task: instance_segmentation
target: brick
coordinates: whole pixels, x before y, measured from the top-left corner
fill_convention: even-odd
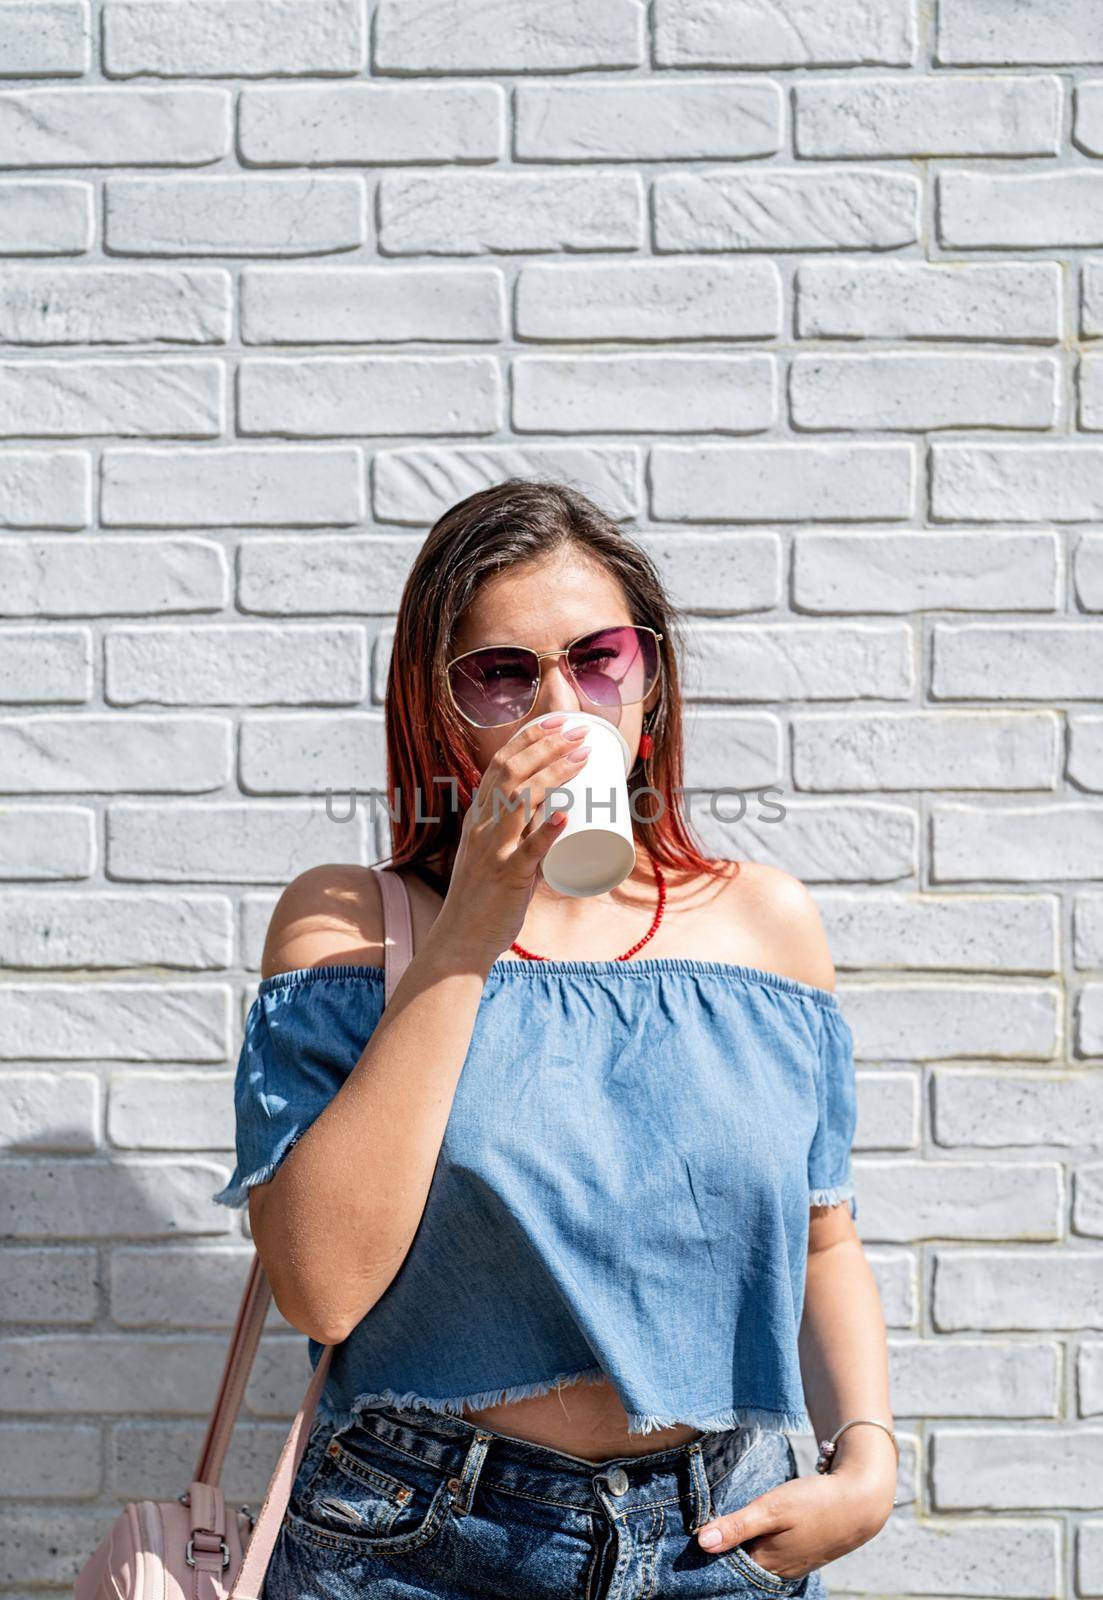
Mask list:
[[[1099,1163],[1078,1165],[1073,1175],[1072,1227],[1077,1234],[1103,1238],[1103,1164]],[[1103,1014],[1103,994],[1099,993],[1099,986],[1094,986],[1097,992],[1094,998],[1096,1038],[1092,1041],[1097,1047],[1103,1032],[1098,1023]]]
[[[408,537],[377,535],[253,538],[243,542],[238,551],[238,609],[272,615],[327,614],[336,611],[376,614],[396,613],[416,549]]]
[[[907,0],[888,0],[874,7],[859,0],[844,0],[827,10],[815,0],[790,0],[783,11],[765,8],[751,0],[656,0],[654,11],[656,65],[668,67],[711,66],[754,67],[879,64],[905,66],[914,61],[916,40],[913,9]]]
[[[777,783],[783,774],[782,730],[777,717],[760,713],[744,714],[690,706],[686,720],[686,786],[695,789],[724,789],[734,762],[738,761],[741,779],[749,788]]]
[[[810,885],[818,882],[874,884],[897,881],[918,871],[918,841],[914,811],[902,805],[834,800],[829,804],[786,804],[784,835],[775,848],[776,828],[755,825],[755,811],[741,791],[720,796],[721,803],[713,809],[711,797],[686,796],[687,815],[710,849],[738,858],[743,836],[753,845],[756,860],[780,867]],[[742,825],[749,812],[750,825]]]
[[[240,276],[242,339],[245,344],[384,343],[429,340],[436,342],[492,342],[503,337],[505,320],[505,282],[499,269],[484,267],[359,266],[346,268],[314,266],[307,268],[246,267]]]
[[[1080,1343],[1077,1362],[1078,1411],[1081,1416],[1099,1415],[1103,1410],[1103,1341],[1084,1340]]]
[[[1081,275],[1081,330],[1084,335],[1091,337],[1103,336],[1103,262],[1087,260],[1083,264]]]
[[[638,249],[643,244],[644,192],[638,172],[584,173],[460,172],[443,173],[382,173],[378,183],[379,247],[387,255],[411,254],[468,255],[499,251],[513,253],[528,251]]]
[[[94,191],[92,185],[85,182],[31,178],[0,181],[0,218],[6,253],[23,256],[80,254],[92,247],[94,228]]]
[[[1098,698],[1103,692],[1103,625],[1091,623],[1040,623],[1008,624],[986,623],[964,624],[937,623],[932,631],[930,692],[933,698],[1052,699]]]
[[[502,387],[497,360],[488,356],[430,357],[386,355],[301,358],[245,358],[238,375],[238,431],[242,434],[275,434],[294,438],[360,435],[435,434],[490,434],[502,428]]]
[[[1078,1054],[1082,1056],[1103,1056],[1103,984],[1084,984],[1077,1001],[1076,1014]]]
[[[0,591],[0,616],[93,616],[220,610],[230,592],[226,555],[215,542],[186,536],[158,539],[113,538],[99,534],[93,538],[69,538],[65,540],[0,539],[0,558],[6,583]]]
[[[1056,610],[1060,603],[1062,561],[1058,538],[1052,531],[1022,532],[986,527],[983,532],[897,531],[798,532],[794,541],[792,600],[805,613],[908,613],[921,610],[977,611]]]
[[[3,1320],[8,1323],[69,1324],[92,1323],[97,1315],[97,1260],[95,1250],[90,1248],[55,1246],[45,1248],[38,1246],[20,1247],[6,1243],[0,1255],[4,1278]]]
[[[13,345],[92,344],[121,344],[169,342],[173,344],[225,344],[230,337],[232,289],[230,275],[222,268],[20,267],[0,268],[0,341]]]
[[[918,1297],[914,1256],[908,1252],[878,1249],[872,1246],[864,1252],[874,1274],[887,1327],[914,1327],[918,1314]]]
[[[380,73],[550,72],[638,66],[644,61],[644,11],[636,0],[542,0],[535,16],[530,0],[503,0],[490,11],[465,10],[460,26],[452,0],[380,0],[375,13],[373,68]]]
[[[815,697],[831,699],[864,697],[905,698],[913,691],[910,644],[906,629],[899,625],[864,626],[841,624],[702,624],[694,633],[696,662],[692,698],[782,701]]]
[[[105,637],[105,697],[113,704],[233,705],[238,704],[358,704],[367,689],[367,658],[364,631],[356,626],[269,627],[236,625],[229,627],[115,629]]]
[[[1002,983],[979,980],[938,982],[874,981],[846,987],[846,1001],[859,1055],[862,1059],[905,1061],[935,1060],[982,1054],[990,1059],[1051,1058],[1060,1043],[1061,1006],[1059,989],[1050,984],[1024,982]]]
[[[357,83],[302,87],[244,89],[239,100],[238,141],[242,160],[251,165],[316,165],[494,161],[503,153],[505,114],[505,92],[497,85],[452,84],[404,86]]]
[[[223,985],[88,982],[53,983],[39,982],[24,984],[12,982],[0,985],[7,1027],[0,1045],[1,1059],[160,1061],[219,1063],[227,1058],[230,991]]]
[[[0,718],[0,768],[4,773],[4,789],[10,793],[154,791],[171,790],[199,793],[223,786],[230,779],[232,730],[229,719],[195,716],[165,717],[133,717],[79,712],[72,715],[48,714]]]
[[[1086,431],[1098,431],[1103,429],[1103,365],[1099,356],[1083,355],[1079,361],[1079,426]]]
[[[1103,222],[1100,209],[1103,202],[1103,174],[1081,168],[1067,171],[1008,175],[951,171],[938,175],[938,227],[940,244],[949,248],[1050,248],[1091,246],[1103,243]]]
[[[624,83],[520,85],[516,92],[514,156],[517,160],[582,162],[599,160],[662,161],[707,158],[743,159],[777,153],[782,141],[782,101],[779,87],[771,83],[693,82],[635,81]]]
[[[354,447],[289,448],[285,446],[245,446],[204,449],[179,447],[170,450],[105,448],[102,460],[101,519],[105,525],[167,527],[249,525],[317,525],[358,523],[365,512],[363,467],[360,451]]]
[[[87,629],[58,629],[46,635],[40,629],[6,629],[0,636],[0,703],[8,704],[88,701],[92,692],[92,637]]]
[[[360,71],[366,63],[366,18],[358,0],[315,0],[305,9],[295,0],[187,0],[107,0],[103,8],[104,69],[110,76],[123,77],[145,74],[165,76],[241,77],[298,74],[351,74]]]
[[[931,77],[800,81],[794,87],[796,153],[805,157],[1013,156],[1058,154],[1062,100],[1061,83],[1056,76],[1027,77]]]
[[[893,1072],[886,1069],[857,1073],[858,1118],[853,1148],[864,1150],[914,1150],[919,1147],[920,1119],[919,1078],[910,1072]]]
[[[1056,713],[1009,713],[923,710],[834,715],[796,715],[792,722],[793,781],[798,789],[816,791],[846,790],[1003,789],[1057,789],[1062,728]]]
[[[233,1229],[232,1219],[220,1220],[219,1209],[209,1201],[227,1167],[200,1161],[105,1161],[63,1157],[0,1161],[0,1212],[6,1233],[15,1238],[110,1238],[116,1236],[162,1238],[184,1234],[223,1234]],[[29,1411],[37,1409],[31,1394],[18,1403],[11,1397],[22,1392],[14,1384],[14,1374],[0,1358],[0,1393],[11,1383],[1,1407]],[[71,1410],[111,1409],[94,1379],[82,1402],[74,1401]],[[90,1334],[71,1338],[70,1347],[83,1343],[90,1356],[97,1342]],[[74,1370],[60,1376],[76,1385],[80,1375]],[[117,1409],[136,1410],[142,1407],[124,1400]],[[0,1341],[10,1352],[16,1341]]]
[[[1088,611],[1103,611],[1103,536],[1086,534],[1079,540],[1075,553],[1075,570],[1074,579],[1076,596],[1082,609]]]
[[[71,1588],[74,1575],[106,1534],[118,1513],[117,1505],[90,1509],[53,1506],[46,1510],[22,1506],[18,1516],[5,1518],[0,1527],[0,1581],[8,1585],[19,1583],[34,1587],[33,1598],[29,1593],[26,1600],[39,1600],[42,1586],[51,1583]],[[55,1591],[49,1589],[41,1599],[55,1600]]]
[[[852,895],[825,891],[815,896],[837,969],[870,967],[922,970],[1049,973],[1058,970],[1060,904],[1056,895],[998,894],[967,897],[923,891]]]
[[[50,361],[38,358],[0,363],[0,436],[80,437],[90,435],[121,435],[180,438],[211,438],[219,436],[225,427],[224,372],[221,363],[211,360],[123,359]]]
[[[1103,18],[1091,0],[1022,0],[1010,7],[1002,0],[943,0],[938,16],[937,61],[949,65],[989,64],[994,65],[1096,63],[1103,52]]]
[[[179,1250],[147,1245],[134,1248],[118,1247],[110,1252],[110,1291],[112,1319],[119,1327],[182,1328],[231,1328],[251,1263],[251,1252],[222,1245],[213,1246],[193,1245]],[[265,1328],[295,1332],[271,1302]]]
[[[728,356],[701,355],[618,355],[606,356],[522,356],[512,363],[512,425],[517,432],[713,432],[746,433],[766,430],[777,417],[777,384],[773,357],[762,355]]]
[[[183,166],[211,163],[231,153],[231,96],[224,90],[194,87],[176,88],[82,86],[58,89],[36,88],[0,92],[0,144],[3,166],[23,168],[138,165]]]
[[[932,881],[945,882],[976,880],[1030,883],[1094,878],[1103,841],[1103,809],[1097,804],[1047,802],[1041,805],[957,806],[945,803],[934,806],[931,817]]]
[[[95,814],[90,807],[21,805],[5,802],[0,830],[0,880],[46,881],[89,878],[97,856]]]
[[[1079,1148],[1087,1144],[1087,1134],[1103,1112],[1103,1075],[1083,1072],[1045,1073],[1038,1071],[1020,1075],[973,1070],[942,1070],[935,1074],[933,1085],[933,1134],[938,1144],[945,1146],[969,1145],[996,1148],[1012,1146]]]
[[[91,517],[91,462],[86,452],[72,450],[0,450],[0,528],[21,529],[77,529],[87,527]]]
[[[94,1497],[102,1486],[102,1442],[99,1428],[85,1424],[49,1424],[12,1422],[0,1424],[0,1494],[21,1498],[71,1498]]]
[[[918,237],[920,192],[917,179],[908,173],[823,169],[811,173],[770,167],[751,173],[719,171],[661,174],[654,180],[655,248],[660,251],[717,250],[786,251],[812,249],[887,249],[915,242]]]
[[[1082,149],[1093,155],[1103,154],[1103,81],[1079,81],[1076,86],[1075,111],[1073,131],[1074,142]]]
[[[1055,1342],[940,1339],[891,1339],[889,1346],[894,1415],[926,1417],[1056,1418],[1059,1414],[1060,1346]]]
[[[934,1253],[931,1306],[933,1326],[940,1332],[1038,1330],[1073,1330],[1103,1327],[1103,1251],[1051,1245],[1044,1249],[1016,1248],[994,1250],[939,1247]]]
[[[151,1497],[172,1499],[180,1492],[176,1485],[190,1481],[204,1439],[205,1425],[202,1421],[153,1421],[118,1422],[109,1432],[107,1454],[115,1500]],[[259,1423],[242,1416],[234,1428],[220,1482],[227,1506],[250,1505],[255,1513],[263,1501],[270,1475],[286,1438],[287,1424]]]
[[[335,175],[285,176],[225,175],[199,177],[109,177],[104,184],[104,245],[112,254],[178,255],[300,256],[356,247],[366,241],[367,231],[364,189],[360,177]]]
[[[176,1070],[170,1073],[152,1072],[119,1072],[111,1077],[107,1117],[107,1134],[112,1145],[127,1150],[220,1150],[233,1147],[233,1115],[232,1074],[188,1073]]]
[[[884,520],[910,517],[914,503],[916,466],[909,444],[824,444],[770,443],[746,445],[658,445],[651,450],[652,516],[672,521],[727,521]]]
[[[638,539],[658,565],[673,604],[680,609],[709,614],[729,614],[772,609],[781,602],[781,544],[776,533],[741,532],[735,535],[717,531],[692,532],[677,528],[672,532],[650,531]]]
[[[211,1367],[217,1372],[226,1348],[225,1337],[169,1337],[85,1333],[0,1339],[0,1394],[3,1406],[30,1414],[119,1412],[138,1414],[203,1415],[211,1405]]]
[[[98,1077],[88,1073],[8,1072],[0,1076],[0,1148],[85,1152],[94,1150],[98,1144],[100,1117],[100,1090]]]
[[[933,1435],[932,1502],[937,1510],[1095,1509],[1103,1503],[1103,1428],[1022,1427],[1018,1428],[937,1428]],[[1023,1460],[1029,1461],[1030,1471],[1023,1471]]]
[[[1080,789],[1103,792],[1103,718],[1075,717],[1069,721],[1069,751],[1067,765],[1067,775]]]
[[[774,263],[766,261],[705,262],[586,263],[581,265],[524,263],[518,274],[515,299],[516,330],[519,338],[531,340],[645,340],[766,338],[780,334],[782,305],[780,274]]]
[[[946,1239],[1041,1242],[1060,1238],[1063,1211],[1061,1167],[1055,1163],[908,1160],[897,1156],[891,1159],[855,1161],[863,1223],[862,1237],[883,1242],[909,1243],[924,1239]]]
[[[1062,272],[1057,262],[1006,263],[846,262],[801,262],[795,278],[797,331],[801,338],[825,338],[986,341],[1055,343],[1062,335]]]
[[[1074,904],[1073,939],[1074,965],[1079,968],[1103,967],[1103,895],[1084,894],[1077,897]]]
[[[233,960],[232,905],[226,896],[209,894],[157,894],[82,890],[70,892],[56,890],[47,897],[40,892],[0,892],[0,965],[39,969],[98,969],[155,966],[178,969],[217,970],[229,967]]]
[[[605,513],[616,521],[636,514],[641,507],[641,462],[636,448],[620,446],[553,446],[517,444],[504,446],[469,446],[450,450],[414,448],[376,451],[373,463],[373,511],[380,522],[421,525],[431,524],[442,512],[465,496],[508,477],[559,477],[578,484],[586,494],[600,503]]]
[[[956,444],[937,442],[931,446],[931,511],[935,521],[1091,521],[1103,515],[1103,446],[1083,444]]]
[[[931,1516],[926,1510],[922,1516],[891,1516],[877,1536],[830,1564],[835,1587],[856,1593],[883,1594],[901,1587],[903,1574],[921,1571],[926,1595],[950,1597],[973,1596],[985,1600],[994,1593],[1043,1600],[1059,1591],[1059,1569],[1063,1561],[1062,1525],[1057,1518],[1047,1523],[1036,1517],[1014,1520],[1008,1517],[963,1519]]]
[[[169,803],[113,805],[106,818],[106,857],[111,878],[131,881],[165,883],[266,883],[284,886],[308,866],[319,861],[363,863],[366,847],[365,807],[360,807],[354,819],[335,830],[322,805],[297,803],[271,804],[255,801],[191,806]],[[223,1059],[224,1054],[203,1057],[211,1062]]]
[[[0,10],[0,57],[8,77],[61,76],[78,76],[88,71],[91,59],[91,17],[86,0],[7,0]]]
[[[290,792],[307,792],[324,796],[330,789],[386,792],[386,741],[381,717],[355,714],[340,718],[309,713],[301,716],[257,717],[242,721],[240,737],[240,771],[243,785],[250,794],[284,794]]]
[[[967,427],[1052,428],[1058,419],[1060,369],[1056,360],[1048,356],[1027,357],[1007,354],[934,354],[909,352],[853,355],[828,354],[798,355],[791,364],[789,379],[790,414],[795,428],[807,430],[923,430]]]

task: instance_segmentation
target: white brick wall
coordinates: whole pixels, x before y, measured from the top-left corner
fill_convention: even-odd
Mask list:
[[[272,902],[307,864],[382,855],[364,810],[339,831],[325,816],[325,789],[379,787],[388,628],[416,542],[446,505],[510,473],[568,478],[637,530],[657,558],[692,633],[690,783],[782,791],[785,824],[694,818],[718,852],[776,861],[811,884],[821,905],[859,1051],[858,1218],[885,1304],[902,1453],[898,1509],[875,1540],[829,1567],[833,1593],[1027,1598],[1103,1593],[1103,535],[1103,5],[1086,0],[496,0],[5,0],[0,12],[0,1370],[0,1594],[61,1595],[124,1497],[178,1494],[193,1467],[249,1249],[243,1216],[209,1204],[232,1159],[232,1074]],[[256,1499],[306,1378],[303,1343],[274,1311],[227,1472],[232,1497]]]

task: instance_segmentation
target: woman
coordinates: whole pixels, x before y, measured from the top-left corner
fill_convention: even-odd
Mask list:
[[[679,812],[682,720],[672,616],[652,561],[593,504],[568,487],[511,480],[460,501],[435,524],[417,555],[399,606],[385,703],[394,869],[411,896],[414,955],[384,1011],[382,894],[371,869],[321,866],[297,877],[275,907],[237,1074],[237,1170],[218,1200],[244,1205],[280,1311],[311,1343],[339,1345],[267,1577],[265,1600],[351,1600],[354,1595],[597,1600],[599,1596],[826,1595],[820,1566],[871,1538],[890,1515],[896,1475],[881,1302],[857,1236],[849,1151],[855,1121],[852,1045],[817,913],[805,887],[782,870],[704,857]],[[544,795],[582,768],[586,743],[563,733],[564,714],[582,710],[614,721],[630,747],[636,867],[614,892],[582,900],[554,893],[539,872],[560,823],[537,815]],[[822,1437],[841,1429],[831,1472],[800,1476],[785,1430],[809,1425]]]

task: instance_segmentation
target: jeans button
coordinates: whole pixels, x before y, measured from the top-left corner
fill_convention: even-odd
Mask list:
[[[629,1486],[629,1479],[622,1467],[616,1467],[606,1475],[606,1479],[610,1493],[615,1496],[621,1496],[626,1492]]]

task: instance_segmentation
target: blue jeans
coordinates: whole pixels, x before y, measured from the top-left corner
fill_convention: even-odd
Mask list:
[[[700,1548],[694,1531],[709,1518],[737,1510],[752,1498],[798,1474],[794,1453],[785,1433],[736,1430],[703,1434],[687,1444],[647,1454],[593,1462],[487,1430],[465,1418],[375,1403],[342,1428],[321,1420],[312,1430],[266,1577],[262,1600],[542,1600],[665,1600],[669,1597],[775,1596],[822,1600],[828,1595],[819,1569],[789,1580],[767,1570],[740,1546],[717,1554]]]

